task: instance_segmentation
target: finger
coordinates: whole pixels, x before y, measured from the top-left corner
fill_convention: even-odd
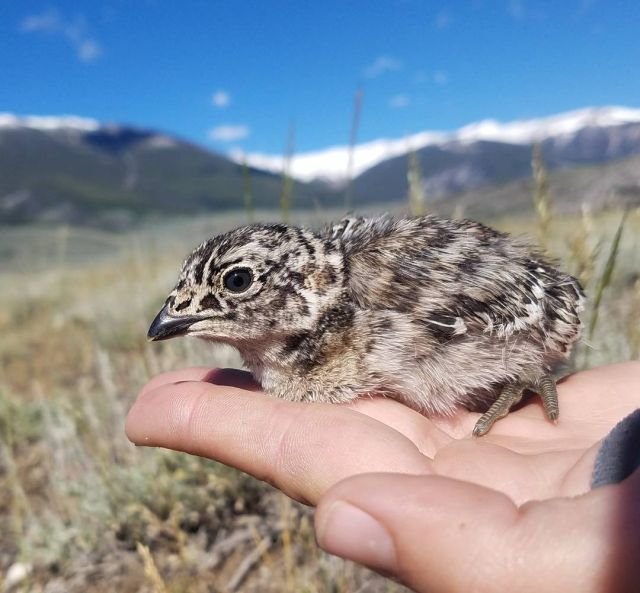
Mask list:
[[[189,381],[201,381],[208,382],[213,384],[231,386],[252,391],[256,391],[261,388],[255,381],[249,372],[237,369],[225,368],[221,369],[208,367],[191,367],[162,373],[152,378],[142,389],[139,396],[164,385]]]
[[[561,417],[567,421],[563,423],[564,428],[586,426],[591,437],[595,440],[603,438],[617,422],[637,408],[638,404],[638,385],[640,385],[640,362],[632,361],[588,370],[573,374],[562,381],[558,386],[561,406]]]
[[[370,398],[360,398],[349,407],[381,422],[401,433],[414,443],[421,453],[431,458],[435,456],[438,450],[451,442],[452,438],[448,433],[440,429],[437,419],[431,419],[395,400],[382,397],[374,397]]]
[[[478,592],[511,591],[527,592],[561,591],[565,593],[632,592],[640,581],[637,559],[640,555],[640,513],[637,508],[637,499],[640,494],[640,472],[636,472],[635,485],[629,480],[621,486],[602,488],[575,499],[560,499],[528,504],[519,508],[505,495],[480,486],[437,476],[403,476],[395,474],[368,474],[350,478],[332,488],[321,501],[316,512],[315,524],[319,545],[329,552],[394,575],[416,591]]]
[[[218,386],[203,382],[168,383],[141,394],[129,413],[126,426],[127,435],[135,444],[165,447],[211,458],[234,467],[274,484],[290,496],[313,504],[332,485],[348,476],[371,471],[396,471],[410,473],[424,473],[430,470],[430,463],[406,437],[384,424],[348,408],[326,404],[302,404],[289,402],[231,387]]]

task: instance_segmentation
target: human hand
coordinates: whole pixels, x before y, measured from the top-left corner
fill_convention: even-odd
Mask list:
[[[392,400],[378,398],[361,400],[350,406],[292,403],[262,395],[247,374],[239,371],[213,371],[201,368],[172,372],[157,377],[143,389],[127,420],[127,432],[132,441],[141,445],[166,447],[205,456],[238,468],[271,483],[293,498],[316,505],[330,488],[345,478],[371,472],[391,472],[450,478],[466,482],[465,487],[485,486],[514,506],[527,501],[579,495],[587,491],[599,440],[623,417],[638,406],[638,395],[628,386],[640,384],[640,363],[627,363],[575,374],[559,385],[561,416],[557,427],[547,422],[536,399],[497,423],[486,437],[475,439],[470,436],[479,414],[461,411],[451,419],[428,419]],[[323,506],[319,512],[320,544],[323,537]],[[478,516],[484,512],[477,503],[474,508]]]
[[[399,474],[365,474],[349,478],[330,489],[321,500],[315,515],[316,537],[321,547],[331,553],[360,563],[395,577],[418,592],[479,593],[507,592],[530,593],[637,593],[640,589],[640,469],[618,485],[602,487],[576,497],[555,497],[518,505],[503,493],[467,482],[439,476],[410,476]]]

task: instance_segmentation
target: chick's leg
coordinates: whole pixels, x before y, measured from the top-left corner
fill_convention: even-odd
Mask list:
[[[555,379],[550,374],[545,374],[536,381],[531,387],[532,390],[538,392],[542,399],[545,413],[548,419],[554,422],[559,418],[559,409],[558,398]]]
[[[557,421],[559,414],[558,398],[555,380],[552,375],[546,373],[533,378],[526,377],[522,382],[506,385],[500,395],[491,406],[487,412],[483,414],[476,424],[473,430],[473,436],[482,436],[487,433],[496,421],[508,414],[511,407],[520,401],[524,390],[529,390],[540,394],[546,417],[553,422]]]
[[[485,413],[481,417],[477,422],[473,430],[473,436],[482,436],[488,432],[495,422],[509,413],[511,407],[521,399],[524,386],[519,383],[513,383],[505,386],[499,396]]]

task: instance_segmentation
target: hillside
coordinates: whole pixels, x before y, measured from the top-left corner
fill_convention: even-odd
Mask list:
[[[457,193],[500,185],[510,181],[529,178],[531,174],[532,143],[515,143],[481,140],[465,142],[459,140],[442,145],[428,146],[415,151],[423,177],[425,193],[433,199],[440,199]],[[568,170],[579,167],[618,161],[640,153],[640,122],[603,127],[589,126],[566,134],[548,138],[541,143],[546,164],[550,170]],[[408,154],[385,160],[361,174],[353,182],[352,189],[356,202],[364,203],[406,199],[407,191]]]
[[[158,132],[125,126],[79,125],[75,121],[63,122],[59,125],[0,125],[0,223],[64,222],[106,226],[124,226],[147,215],[195,214],[199,212],[243,208],[244,192],[249,187],[256,207],[278,207],[282,185],[281,176],[251,168],[243,172],[243,167],[226,158],[184,141]],[[335,198],[331,191],[317,184],[296,183],[294,189],[295,198],[300,204],[311,206],[316,200],[324,205]]]
[[[237,162],[170,135],[153,130],[121,125],[110,125],[75,117],[18,117],[0,113],[0,225],[40,222],[79,224],[107,228],[123,228],[147,219],[244,209],[246,194],[251,194],[254,208],[278,210],[283,186],[281,175]],[[452,211],[459,205],[481,216],[507,211],[518,212],[530,205],[531,154],[534,139],[540,140],[556,197],[564,210],[575,211],[585,202],[598,209],[607,203],[635,201],[639,190],[640,111],[617,108],[594,108],[543,119],[509,123],[479,122],[448,134],[424,133],[413,138],[427,143],[415,151],[427,200],[441,211]],[[352,205],[358,208],[407,202],[408,143],[393,141],[386,148],[397,155],[385,160],[383,141],[355,146],[355,155],[368,153],[373,165],[358,175],[351,184]],[[313,170],[320,171],[329,158],[332,164],[342,153],[338,149],[314,156],[294,155],[292,166],[295,175],[297,160],[310,169],[293,184],[294,207],[317,210],[343,206],[345,186],[332,179],[309,181]]]
[[[550,172],[549,185],[554,213],[570,214],[578,212],[585,206],[593,212],[608,208],[625,206],[640,207],[640,155],[617,161],[596,165],[571,167]],[[485,218],[517,215],[531,211],[534,190],[532,178],[528,176],[498,185],[487,186],[451,195],[427,198],[428,206],[443,214],[461,213],[470,218]]]

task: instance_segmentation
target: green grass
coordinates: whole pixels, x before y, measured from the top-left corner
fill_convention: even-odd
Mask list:
[[[241,562],[259,546],[264,546],[257,563],[238,587],[245,592],[401,591],[401,587],[388,583],[365,570],[322,554],[315,546],[309,512],[263,484],[213,462],[167,451],[138,449],[127,443],[123,430],[125,414],[139,388],[155,373],[191,364],[235,366],[240,362],[236,354],[189,339],[149,345],[145,337],[147,326],[175,280],[180,262],[196,243],[214,233],[246,221],[246,212],[213,217],[159,222],[122,234],[71,228],[26,227],[0,228],[0,527],[0,584],[9,567],[19,561],[33,568],[22,590],[58,580],[73,592],[164,590],[172,593],[223,590],[236,576]],[[608,273],[599,306],[599,321],[589,342],[581,345],[575,363],[595,365],[637,357],[640,350],[640,274],[636,256],[640,251],[640,212],[630,212],[616,250],[615,267],[607,266],[621,212],[608,212],[588,217],[554,218],[547,227],[548,248],[569,269],[582,273],[591,294]],[[535,216],[487,221],[504,230],[534,236],[537,230]],[[321,218],[337,217],[339,213],[293,213],[292,221],[319,224]],[[257,212],[256,220],[278,220],[279,212]],[[234,534],[240,539],[226,551],[222,543]]]

